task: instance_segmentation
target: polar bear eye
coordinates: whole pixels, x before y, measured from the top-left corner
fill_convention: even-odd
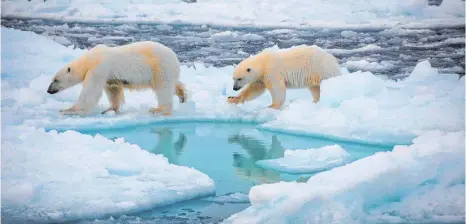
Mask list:
[[[69,66],[67,69],[68,74],[69,73],[71,72],[71,68]]]
[[[241,78],[236,79],[239,81],[240,81],[243,79]]]
[[[249,68],[247,68],[247,72],[250,72],[252,70]]]

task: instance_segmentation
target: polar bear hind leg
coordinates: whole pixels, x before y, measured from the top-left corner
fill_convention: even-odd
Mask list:
[[[173,94],[175,91],[175,86],[171,85],[166,85],[165,87],[153,89],[156,93],[158,102],[158,106],[159,107],[150,109],[150,112],[155,114],[157,113],[161,113],[161,111],[163,115],[168,116],[172,115],[173,109]]]
[[[121,102],[124,102],[124,96],[123,87],[120,85],[107,85],[104,89],[109,101],[110,105],[110,107],[103,111],[102,114],[104,114],[112,110],[116,113],[119,113]]]
[[[309,83],[309,88],[313,97],[313,102],[315,103],[319,102],[320,98],[320,87],[322,79],[320,75],[311,75],[310,78],[311,76]]]
[[[175,92],[175,93],[179,99],[180,103],[182,103],[186,102],[187,98],[187,93],[185,87],[183,83],[179,81],[176,85]]]

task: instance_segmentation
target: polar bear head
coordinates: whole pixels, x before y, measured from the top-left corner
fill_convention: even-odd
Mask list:
[[[74,63],[70,63],[59,70],[55,75],[51,83],[48,88],[47,92],[50,94],[54,94],[71,87],[83,81],[85,75],[80,73],[80,71],[83,71],[75,66],[74,67]]]
[[[101,62],[104,57],[104,53],[106,49],[109,49],[109,47],[102,45],[97,45],[87,52],[81,56],[60,69],[54,76],[53,80],[49,86],[47,93],[54,94],[71,87],[75,85],[84,81],[86,74],[94,68]]]
[[[234,83],[233,90],[236,91],[240,90],[242,88],[250,83],[254,82],[254,81],[258,80],[263,73],[263,67],[264,61],[262,57],[257,56],[253,56],[242,61],[236,66],[233,77]]]

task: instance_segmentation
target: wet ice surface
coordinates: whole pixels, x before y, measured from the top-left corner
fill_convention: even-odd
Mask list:
[[[183,63],[190,64],[200,62],[218,67],[235,64],[251,54],[255,54],[264,48],[276,45],[281,48],[286,48],[302,44],[311,45],[315,44],[330,51],[339,59],[341,65],[347,67],[351,71],[359,70],[370,71],[375,74],[383,74],[393,78],[401,77],[408,74],[419,61],[428,59],[434,67],[439,68],[441,72],[455,73],[464,75],[465,69],[465,40],[464,27],[449,27],[425,29],[392,28],[388,29],[354,29],[350,30],[332,29],[286,29],[229,27],[198,25],[152,24],[104,24],[71,22],[67,23],[44,20],[23,20],[2,18],[2,25],[22,30],[26,30],[48,36],[61,44],[68,46],[73,45],[81,49],[90,48],[98,44],[119,45],[135,41],[150,40],[160,42],[174,49]]]

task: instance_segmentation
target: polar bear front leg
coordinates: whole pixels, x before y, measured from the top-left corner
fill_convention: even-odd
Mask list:
[[[92,74],[87,74],[79,97],[77,101],[71,108],[63,110],[59,110],[62,115],[85,115],[97,104],[103,93],[103,90],[106,83],[106,78],[101,76],[102,77],[91,75]]]
[[[271,95],[272,99],[272,104],[268,107],[270,108],[279,110],[282,106],[285,101],[286,97],[286,87],[285,82],[282,78],[275,75],[270,75],[265,81],[265,85],[266,87],[269,91]]]
[[[249,101],[254,99],[258,97],[264,93],[265,91],[265,86],[263,82],[262,81],[258,81],[248,85],[238,96],[234,97],[228,97],[228,102],[231,104],[235,104],[244,103],[245,101]]]
[[[157,97],[158,102],[158,106],[159,107],[150,109],[150,112],[154,114],[162,112],[163,116],[168,116],[172,115],[173,109],[173,94],[175,90],[175,86],[165,86],[163,87],[155,90]]]
[[[105,92],[109,101],[110,105],[110,107],[103,111],[102,114],[104,114],[108,112],[113,110],[115,113],[119,113],[120,106],[122,101],[124,100],[123,89],[121,86],[113,86],[107,85],[105,88]]]

